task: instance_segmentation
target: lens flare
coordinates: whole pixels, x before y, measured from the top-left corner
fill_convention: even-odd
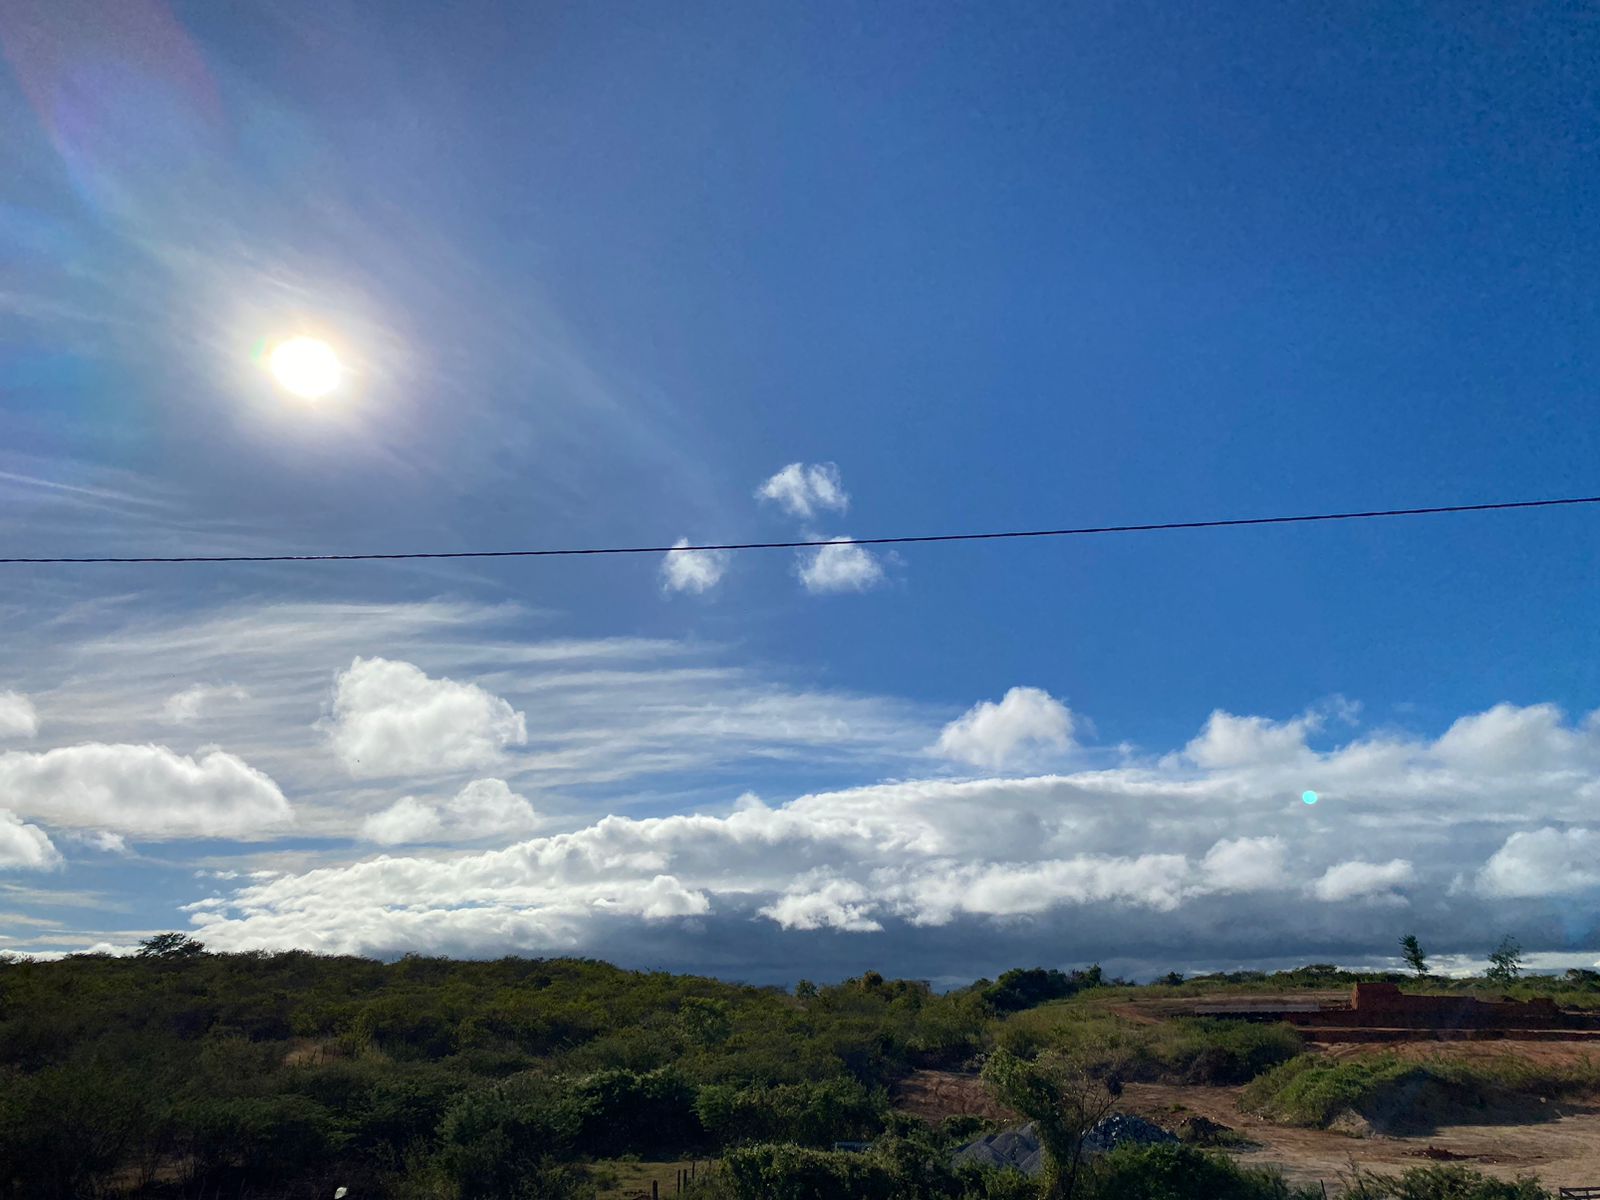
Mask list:
[[[336,353],[327,343],[315,338],[298,336],[283,341],[273,348],[267,357],[267,364],[273,376],[284,389],[298,396],[314,399],[328,395],[340,385],[344,372]]]
[[[1317,792],[1310,790],[1305,790],[1302,795],[1303,802],[1308,805],[1315,805],[1318,801],[1319,797]]]

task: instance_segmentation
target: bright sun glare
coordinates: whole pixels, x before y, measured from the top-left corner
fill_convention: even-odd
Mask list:
[[[313,337],[297,336],[279,343],[268,355],[268,365],[277,382],[290,393],[307,398],[319,398],[332,392],[339,384],[343,375],[343,369],[335,352],[327,343]]]

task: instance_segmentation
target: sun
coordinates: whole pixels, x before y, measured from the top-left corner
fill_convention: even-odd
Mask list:
[[[344,375],[344,368],[332,347],[322,340],[306,336],[295,336],[276,345],[268,355],[267,364],[273,376],[284,389],[298,396],[314,399],[328,395],[338,387]]]

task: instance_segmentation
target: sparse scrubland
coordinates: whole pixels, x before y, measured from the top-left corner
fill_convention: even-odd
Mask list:
[[[700,1159],[692,1192],[706,1200],[927,1199],[1050,1200],[1064,1196],[1164,1200],[1302,1196],[1282,1179],[1191,1144],[1117,1148],[1064,1179],[952,1164],[952,1150],[989,1126],[971,1116],[930,1124],[895,1109],[895,1086],[914,1069],[974,1072],[997,1057],[1015,1065],[1008,1087],[1043,1087],[1062,1068],[1114,1095],[1125,1081],[1248,1084],[1249,1102],[1280,1121],[1323,1124],[1345,1111],[1380,1116],[1419,1095],[1435,1106],[1513,1103],[1596,1090],[1600,1077],[1593,1065],[1548,1070],[1523,1064],[1421,1064],[1383,1055],[1334,1062],[1308,1053],[1292,1028],[1189,1018],[1139,1022],[1117,1011],[1125,1000],[1348,985],[1354,977],[1322,969],[1136,987],[1089,972],[1017,971],[940,996],[919,983],[868,974],[836,985],[759,988],[578,960],[457,961],[409,956],[394,963],[302,953],[214,954],[169,937],[135,959],[82,954],[52,963],[0,959],[0,1195],[37,1198],[333,1195],[489,1200],[499,1197],[587,1197],[647,1178],[677,1180],[673,1168],[630,1165]],[[1487,1200],[1540,1196],[1537,1187],[1489,1182],[1461,1170],[1428,1167],[1397,1181],[1357,1176],[1345,1182],[1352,1198]],[[1600,1003],[1600,979],[1524,980],[1516,990],[1582,1006]],[[839,1141],[872,1143],[864,1153],[833,1150]]]

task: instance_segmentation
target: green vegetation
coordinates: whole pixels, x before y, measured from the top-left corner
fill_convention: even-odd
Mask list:
[[[1288,1123],[1323,1127],[1345,1112],[1357,1114],[1373,1124],[1389,1128],[1424,1127],[1433,1120],[1475,1110],[1487,1110],[1573,1094],[1592,1092],[1600,1085],[1600,1061],[1587,1060],[1571,1067],[1545,1067],[1511,1055],[1491,1060],[1414,1062],[1389,1054],[1332,1061],[1308,1053],[1261,1076],[1247,1088],[1243,1103],[1263,1114]]]
[[[1397,1178],[1358,1172],[1345,1181],[1341,1200],[1549,1200],[1550,1194],[1529,1178],[1512,1181],[1498,1180],[1461,1166],[1428,1166],[1410,1169]]]
[[[1523,954],[1520,944],[1513,936],[1506,935],[1489,957],[1490,966],[1485,976],[1489,981],[1500,984],[1509,984],[1515,982],[1522,972]]]
[[[1002,1022],[995,1034],[1000,1047],[1028,1058],[1048,1050],[1062,1053],[1097,1070],[1131,1081],[1165,1079],[1192,1083],[1221,1084],[1245,1083],[1272,1067],[1292,1059],[1304,1050],[1304,1040],[1291,1026],[1185,1017],[1153,1024],[1134,1024],[1102,1006],[1077,1005],[1045,1006],[1015,1015]]]
[[[1292,1187],[1273,1171],[1241,1167],[1226,1157],[1179,1143],[1144,1146],[1120,1146],[1097,1162],[1090,1184],[1091,1200],[1320,1200],[1323,1194],[1320,1188]]]
[[[1320,964],[1274,975],[1214,976],[1136,988],[1099,972],[1023,969],[946,995],[871,972],[832,986],[802,985],[793,993],[577,960],[453,961],[412,955],[393,963],[302,953],[213,954],[182,934],[150,938],[136,958],[82,955],[49,964],[0,957],[0,1198],[248,1196],[261,1200],[349,1188],[351,1200],[377,1195],[455,1200],[542,1196],[582,1200],[620,1175],[619,1159],[719,1158],[722,1167],[695,1182],[696,1200],[763,1187],[767,1194],[862,1195],[1039,1200],[1038,1185],[1013,1173],[950,1167],[951,1150],[979,1130],[974,1118],[954,1118],[931,1130],[890,1110],[894,1083],[916,1067],[957,1068],[991,1055],[990,1081],[1023,1108],[1014,1084],[1058,1060],[1073,1062],[1080,1082],[1112,1094],[1123,1079],[1255,1083],[1256,1102],[1286,1119],[1320,1123],[1347,1106],[1363,1112],[1414,1085],[1440,1079],[1460,1097],[1530,1091],[1551,1096],[1600,1082],[1593,1066],[1554,1077],[1527,1067],[1424,1067],[1379,1060],[1348,1066],[1311,1061],[1289,1027],[1182,1018],[1151,1024],[1117,1012],[1127,998],[1202,997],[1213,992],[1348,987],[1354,977]],[[1516,991],[1600,1005],[1600,973],[1573,972],[1563,979],[1520,978]],[[1113,1155],[1069,1183],[1075,1194],[1090,1195],[1104,1171],[1137,1169]],[[1217,1195],[1279,1195],[1253,1175]],[[841,1141],[872,1143],[869,1154],[834,1153]],[[1168,1159],[1140,1160],[1158,1177]]]
[[[1403,957],[1407,965],[1418,978],[1425,977],[1428,973],[1426,956],[1417,937],[1409,933],[1401,937],[1399,944],[1402,949]]]

